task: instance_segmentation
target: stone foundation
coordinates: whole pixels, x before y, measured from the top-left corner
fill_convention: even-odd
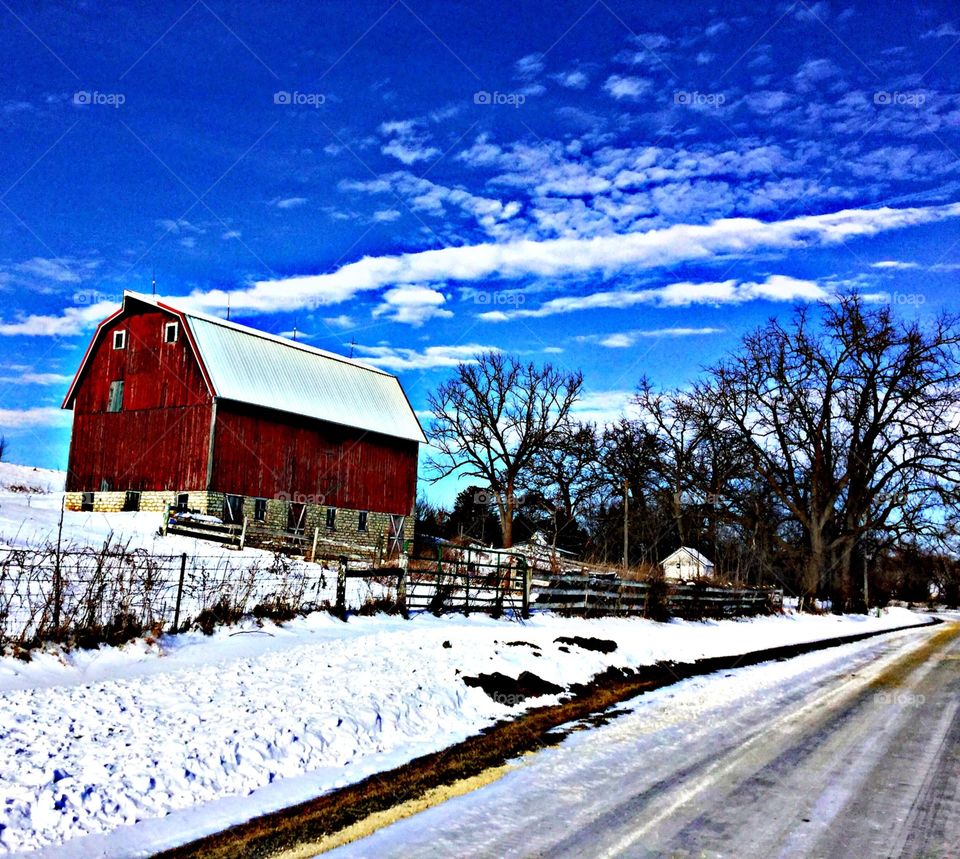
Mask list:
[[[360,509],[336,508],[334,529],[327,526],[327,505],[304,503],[304,539],[310,542],[317,528],[319,540],[340,542],[371,551],[381,545],[386,552],[390,525],[390,514],[372,511],[367,511],[366,530],[359,530]],[[141,491],[139,495],[139,511],[163,513],[176,503],[179,495],[188,494],[187,506],[190,511],[222,517],[225,499],[225,493],[207,491]],[[262,521],[255,520],[256,498],[245,496],[243,500],[243,514],[251,528],[259,526],[281,531],[287,530],[291,501],[265,498],[265,515]],[[127,491],[99,491],[90,493],[66,492],[65,505],[68,510],[82,510],[85,495],[92,501],[93,512],[122,512],[126,506]],[[407,515],[404,522],[404,543],[407,551],[413,548],[413,516]]]

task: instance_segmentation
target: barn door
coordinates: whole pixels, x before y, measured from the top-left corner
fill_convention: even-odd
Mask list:
[[[226,524],[241,524],[243,517],[243,497],[239,495],[228,495],[224,497],[222,521]]]
[[[387,548],[388,558],[392,558],[402,554],[404,543],[404,534],[405,516],[391,514],[390,519]]]
[[[287,530],[296,535],[303,535],[305,530],[306,512],[306,505],[303,503],[290,503],[288,510],[288,515]]]

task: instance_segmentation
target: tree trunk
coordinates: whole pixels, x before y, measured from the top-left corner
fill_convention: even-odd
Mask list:
[[[852,569],[856,542],[854,537],[845,537],[841,545],[838,562],[834,571],[831,593],[831,597],[834,613],[840,613],[854,609],[855,600],[854,595]]]
[[[506,498],[504,499],[501,526],[503,548],[512,548],[512,533],[514,502],[514,487],[512,483],[508,483]]]
[[[822,575],[824,571],[825,552],[822,534],[812,530],[809,535],[809,554],[803,578],[803,595],[806,602],[816,597],[820,588]]]

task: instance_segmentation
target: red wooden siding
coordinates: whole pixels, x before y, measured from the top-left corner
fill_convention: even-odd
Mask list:
[[[414,442],[388,438],[280,413],[268,413],[232,403],[218,402],[211,490],[270,498],[298,495],[315,496],[318,503],[339,507],[394,513],[410,513],[415,499],[418,444]]]
[[[111,490],[210,490],[249,496],[310,501],[337,507],[406,514],[412,511],[416,490],[418,444],[283,413],[222,401],[216,402],[213,468],[208,486],[210,429],[214,408],[211,393],[182,323],[176,344],[164,344],[164,324],[179,319],[176,315],[132,300],[123,314],[103,326],[73,395],[74,420],[67,491],[100,491],[105,480]],[[113,381],[124,381],[122,411],[107,412],[110,386]],[[127,332],[126,348],[113,350],[113,333],[121,329]]]
[[[105,479],[113,490],[205,489],[211,413],[210,397],[200,368],[181,324],[177,343],[163,343],[164,324],[178,317],[155,309],[136,306],[104,327],[76,389],[67,491],[99,491]],[[115,414],[106,412],[111,381],[124,381],[123,409]],[[113,332],[127,330],[126,348],[113,350]]]

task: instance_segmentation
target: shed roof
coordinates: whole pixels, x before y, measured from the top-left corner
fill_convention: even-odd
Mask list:
[[[426,440],[418,420],[397,378],[383,370],[343,356],[202,313],[180,309],[154,297],[125,290],[122,310],[126,310],[128,300],[148,304],[180,317],[186,326],[214,395],[219,398],[307,417],[421,443]],[[75,387],[93,348],[85,357],[64,402],[65,409],[70,407]],[[94,338],[95,343],[103,325],[116,318],[115,314],[102,323]]]
[[[678,556],[682,554],[686,554],[697,563],[706,567],[714,567],[713,562],[697,550],[690,547],[682,546],[662,561],[661,564],[664,565],[671,562]]]

